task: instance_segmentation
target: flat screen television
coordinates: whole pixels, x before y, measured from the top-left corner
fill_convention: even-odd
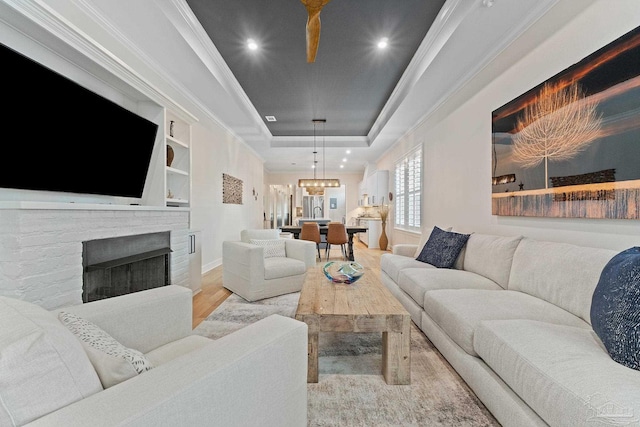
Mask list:
[[[141,198],[143,192],[158,128],[156,124],[83,87],[69,79],[9,48],[0,44],[0,61],[5,89],[2,94],[3,110],[0,133],[3,142],[0,151],[4,165],[0,170],[0,188],[5,188]]]

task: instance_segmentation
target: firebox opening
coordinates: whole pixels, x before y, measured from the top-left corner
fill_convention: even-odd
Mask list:
[[[169,264],[170,248],[170,231],[163,232],[125,236],[87,241],[83,242],[83,303],[158,287],[170,284]]]

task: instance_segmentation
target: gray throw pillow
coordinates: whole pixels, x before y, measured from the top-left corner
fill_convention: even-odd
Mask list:
[[[459,254],[471,235],[442,230],[435,225],[430,236],[416,260],[427,263],[439,268],[452,268]]]
[[[617,254],[604,267],[593,295],[590,316],[593,329],[601,340],[613,360],[625,366],[640,371],[640,247],[633,247]]]

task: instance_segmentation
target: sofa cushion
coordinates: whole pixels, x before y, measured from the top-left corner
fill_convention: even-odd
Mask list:
[[[54,314],[32,303],[6,297],[0,297],[0,375],[0,426],[22,425],[102,390],[99,379],[80,343],[58,320]]]
[[[105,389],[154,368],[143,353],[136,350],[126,347],[116,340],[109,334],[93,323],[72,313],[62,311],[57,315],[60,320],[80,341],[99,377],[102,385]]]
[[[385,273],[396,283],[398,282],[400,272],[404,269],[409,268],[430,269],[434,269],[435,267],[429,264],[421,262],[406,256],[384,253],[380,259],[380,270]]]
[[[474,233],[469,238],[466,245],[466,249],[464,257],[464,269],[479,274],[492,280],[501,286],[506,289],[508,285],[510,272],[515,251],[523,236],[516,236],[508,237],[480,234]]]
[[[286,257],[286,248],[285,250],[286,241],[283,239],[250,239],[249,243],[259,246],[263,248],[264,258],[277,257]]]
[[[190,335],[159,347],[145,354],[145,357],[150,361],[153,366],[159,366],[193,351],[197,350],[213,342],[211,339],[198,335]]]
[[[523,238],[515,252],[509,282],[509,289],[524,292],[552,303],[568,311],[590,323],[590,309],[593,292],[598,282],[602,270],[607,263],[617,252],[612,250],[582,247],[570,244],[541,241]]]
[[[424,310],[442,330],[466,352],[470,355],[477,356],[473,345],[474,333],[480,323],[485,320],[526,319],[543,321],[577,327],[590,328],[589,324],[579,318],[552,304],[524,293],[506,290],[488,290],[462,289],[460,290],[437,290],[426,292],[424,300]]]
[[[605,346],[608,352],[615,361],[633,369],[640,370],[640,247],[634,247],[615,255],[607,264],[603,270],[593,295],[590,315],[593,328]]]
[[[264,278],[268,280],[292,276],[306,273],[306,266],[305,262],[296,259],[283,257],[272,257],[270,258],[265,258],[264,262],[265,276]]]
[[[464,246],[469,238],[469,234],[465,234],[447,231],[434,226],[429,238],[417,258],[418,261],[425,262],[439,268],[451,268],[454,264]]]
[[[547,423],[553,426],[624,425],[635,425],[640,417],[640,372],[625,367],[612,360],[592,330],[528,320],[483,321],[477,328],[473,347],[486,364]]]
[[[467,271],[451,269],[423,268],[406,268],[400,272],[397,283],[400,288],[409,295],[418,304],[423,308],[425,292],[438,289],[477,289],[502,290],[502,288],[494,282],[482,276]]]

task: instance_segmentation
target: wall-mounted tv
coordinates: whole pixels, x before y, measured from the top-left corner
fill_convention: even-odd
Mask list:
[[[2,99],[4,113],[0,122],[0,135],[2,142],[0,153],[4,165],[0,169],[0,188],[47,191],[141,198],[158,129],[158,125],[81,86],[69,79],[9,48],[0,44],[0,61],[5,89]]]

